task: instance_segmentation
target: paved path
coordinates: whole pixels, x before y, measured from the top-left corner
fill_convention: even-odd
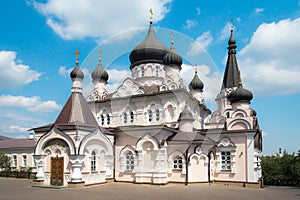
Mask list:
[[[78,189],[52,189],[31,187],[31,180],[4,178],[0,178],[0,200],[71,200],[87,200],[91,199],[96,200],[118,200],[116,199],[125,200],[151,200],[159,200],[163,199],[178,200],[189,199],[202,200],[215,200],[219,199],[226,200],[241,200],[245,199],[258,200],[296,200],[300,199],[300,188],[278,187],[267,187],[264,189],[252,189],[235,187],[217,186],[206,186],[194,184],[186,186],[179,184],[171,184],[164,186],[146,185],[122,183],[111,183],[94,186],[91,186]]]

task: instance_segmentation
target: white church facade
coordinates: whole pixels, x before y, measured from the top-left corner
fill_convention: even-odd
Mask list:
[[[236,57],[236,42],[232,31],[228,43],[228,58],[221,88],[216,100],[218,107],[216,111],[212,112],[207,107],[202,95],[204,85],[196,73],[186,89],[180,76],[182,58],[175,50],[173,40],[169,49],[156,37],[154,29],[151,22],[146,38],[131,51],[130,57],[132,77],[125,79],[115,92],[109,94],[105,88],[109,77],[102,65],[101,60],[91,75],[93,80],[94,88],[86,101],[82,94],[82,83],[84,75],[79,66],[77,53],[76,65],[70,75],[72,82],[72,90],[69,98],[54,123],[32,129],[35,133],[36,146],[33,152],[37,170],[36,183],[43,185],[68,186],[73,187],[116,181],[121,182],[159,184],[166,184],[174,182],[183,184],[198,183],[211,183],[230,184],[253,187],[260,187],[262,182],[260,163],[260,154],[262,150],[262,133],[259,127],[255,111],[249,106],[253,96],[251,92],[243,88]]]

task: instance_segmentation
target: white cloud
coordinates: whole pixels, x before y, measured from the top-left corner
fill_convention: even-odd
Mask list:
[[[1,95],[0,98],[0,107],[13,107],[24,108],[32,112],[51,112],[62,109],[61,108],[61,106],[56,103],[57,102],[51,100],[45,101],[46,102],[41,101],[40,97],[36,96],[30,97],[19,96],[5,95]]]
[[[234,29],[232,30],[236,29],[235,28],[232,22],[230,22],[226,23],[226,24],[221,31],[219,36],[219,40],[223,40],[227,38],[229,38],[230,32],[230,30]],[[237,21],[241,19],[239,18],[237,18]]]
[[[201,10],[199,6],[197,6],[196,9],[197,15],[200,15],[201,14]]]
[[[296,55],[300,48],[300,35],[297,33],[300,28],[300,18],[298,18],[293,20],[289,19],[282,20],[278,22],[266,23],[261,24],[254,33],[251,38],[250,43],[243,48],[238,55],[243,80],[246,84],[246,87],[254,92],[254,94],[261,95],[271,95],[300,93],[300,57]]]
[[[60,75],[66,78],[68,75],[69,77],[69,75],[72,70],[72,68],[67,69],[65,66],[61,66],[59,69],[59,75]]]
[[[0,77],[0,89],[6,89],[17,88],[30,83],[34,81],[37,81],[42,74],[36,71],[29,69],[31,68],[27,65],[22,64],[21,62],[16,60],[16,57],[17,53],[13,51],[0,51],[0,72],[1,70]]]
[[[12,133],[23,133],[30,129],[30,127],[22,127],[18,125],[11,125],[7,127],[6,128],[5,132]]]
[[[260,13],[264,11],[264,8],[255,8],[254,12],[255,10],[255,13]]]
[[[211,43],[213,39],[213,38],[210,32],[208,31],[206,32],[205,32],[197,38],[195,42],[191,43],[190,48],[187,54],[189,56],[194,56],[199,54],[205,51],[206,49]]]
[[[192,20],[188,19],[187,18],[185,26],[188,30],[189,29],[197,25],[197,21],[196,20]]]
[[[116,34],[125,30],[130,30],[147,25],[147,21],[149,21],[149,8],[152,8],[154,13],[153,18],[154,22],[159,21],[164,18],[169,11],[169,6],[172,0],[129,0],[125,1],[113,0],[108,1],[106,0],[50,0],[44,3],[33,1],[32,4],[34,8],[47,18],[47,25],[51,27],[55,33],[65,39],[79,39],[87,37],[91,37],[97,39]]]

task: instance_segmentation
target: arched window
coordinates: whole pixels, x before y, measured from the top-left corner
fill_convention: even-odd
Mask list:
[[[153,118],[153,114],[152,110],[149,110],[148,112],[149,118],[149,122],[151,122]]]
[[[126,157],[125,156],[126,160],[126,170],[133,170],[134,168],[134,157],[132,152],[131,151],[127,151],[125,155]]]
[[[182,161],[182,157],[180,156],[176,156],[175,158],[174,156],[173,163],[173,169],[177,169],[181,170],[183,165]]]
[[[221,154],[221,169],[225,171],[228,171],[226,170],[230,171],[231,169],[231,152],[229,151],[222,151]]]
[[[91,160],[91,172],[95,172],[96,170],[96,154],[93,150]]]
[[[130,113],[130,122],[133,123],[134,121],[134,114],[132,110]]]
[[[123,114],[123,118],[125,125],[127,122],[127,113],[125,111]]]
[[[101,125],[104,125],[104,115],[102,113],[100,117],[101,121]]]
[[[141,68],[141,77],[144,77],[145,74],[145,70],[143,66]]]
[[[156,70],[155,68],[156,72],[156,77],[160,76],[159,75],[159,66],[156,66]]]
[[[156,121],[159,121],[160,119],[160,113],[159,109],[156,109]]]
[[[110,123],[110,116],[111,115],[107,114],[107,125],[111,124]]]

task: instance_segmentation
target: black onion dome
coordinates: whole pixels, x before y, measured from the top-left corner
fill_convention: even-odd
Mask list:
[[[253,95],[251,91],[245,89],[241,86],[238,87],[238,88],[230,93],[227,98],[228,98],[228,100],[232,103],[240,101],[246,101],[250,102],[253,98]]]
[[[163,43],[158,40],[156,36],[152,27],[151,23],[146,38],[133,49],[130,54],[131,69],[135,66],[140,64],[152,62],[158,63],[162,63],[164,56],[168,53],[168,49]]]
[[[94,82],[95,81],[100,80],[104,80],[106,83],[109,78],[109,76],[105,69],[103,67],[101,61],[100,61],[96,69],[92,72],[91,76]]]
[[[189,85],[189,89],[192,90],[200,90],[202,91],[204,87],[204,84],[203,83],[199,78],[197,74],[197,72],[196,70],[194,77],[190,83]]]
[[[84,74],[79,67],[77,63],[75,67],[71,72],[70,75],[71,79],[77,78],[82,79],[84,78]]]
[[[172,40],[172,44],[169,52],[164,56],[163,60],[163,64],[166,65],[172,66],[176,65],[174,66],[179,66],[181,70],[182,60],[182,58],[176,51],[174,47],[174,44]]]
[[[193,121],[194,119],[192,113],[188,110],[187,106],[185,106],[183,111],[180,113],[178,121],[187,120]]]

